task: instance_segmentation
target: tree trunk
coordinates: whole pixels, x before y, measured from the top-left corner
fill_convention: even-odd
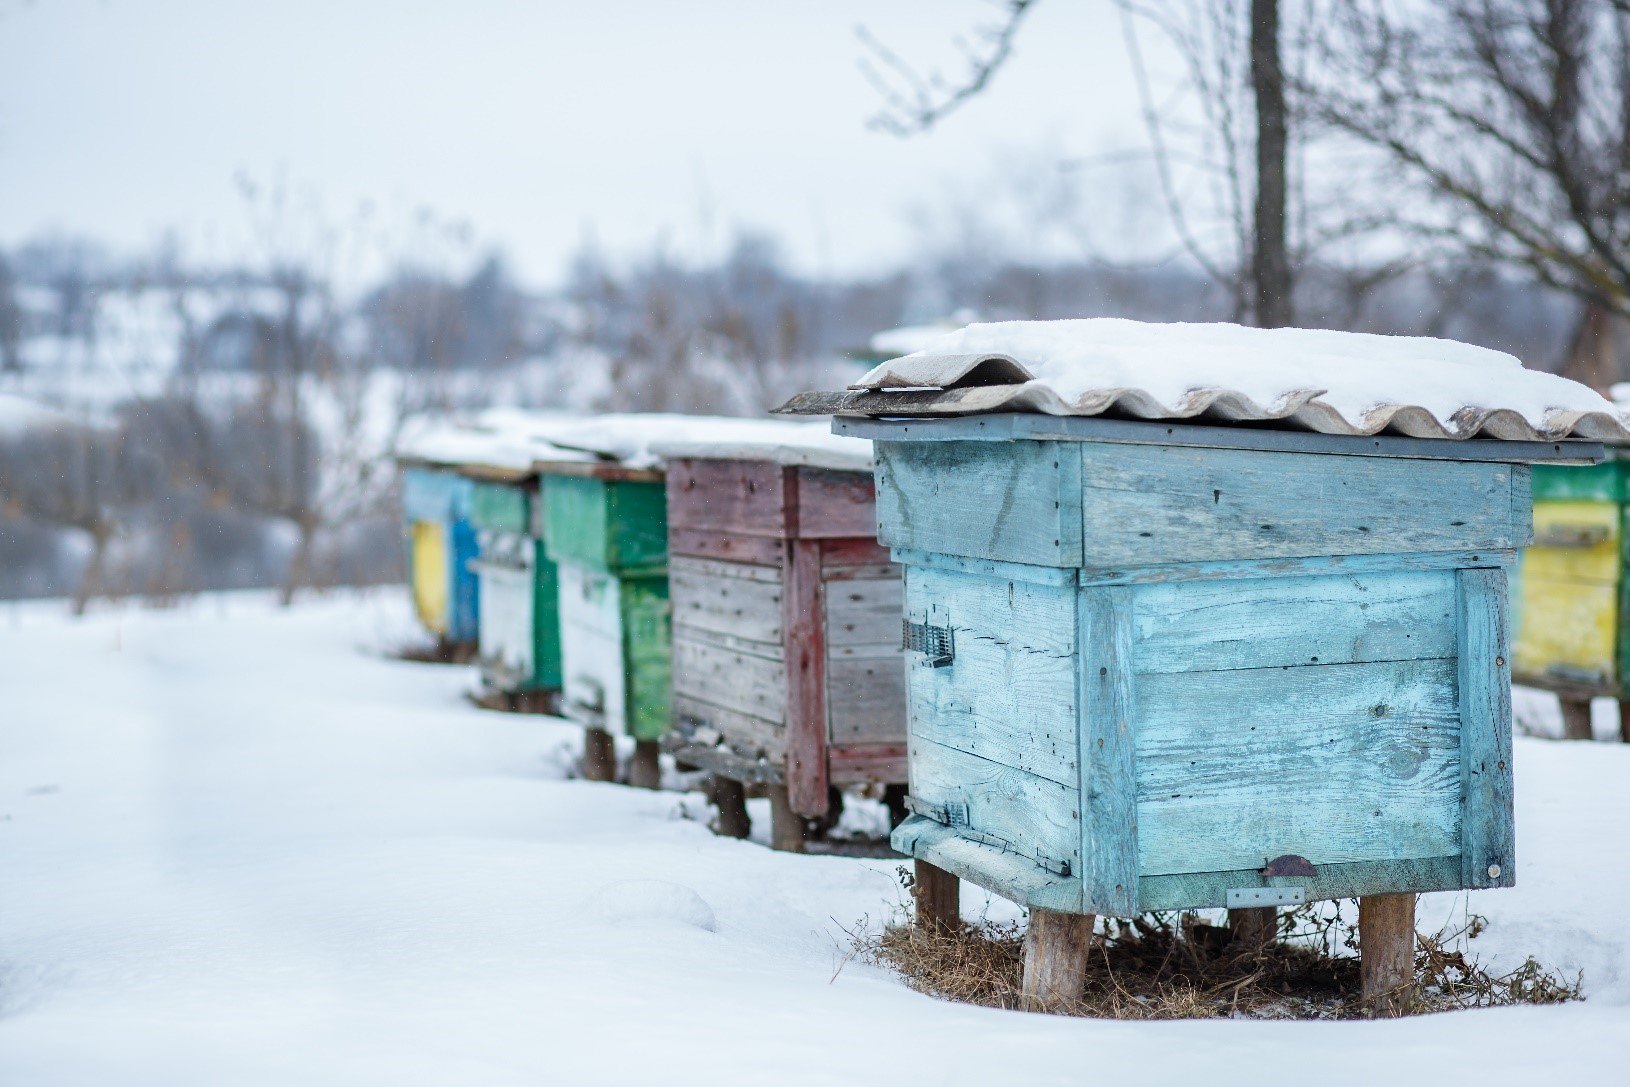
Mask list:
[[[311,569],[317,525],[300,518],[296,523],[299,533],[299,539],[296,551],[291,560],[288,576],[280,592],[280,605],[286,607],[290,606],[298,589],[309,584],[311,580]]]
[[[103,591],[105,576],[105,559],[110,533],[99,526],[91,529],[93,549],[81,578],[80,585],[72,603],[72,615],[81,616],[85,614],[90,600]]]
[[[1253,236],[1252,275],[1255,290],[1254,307],[1257,326],[1266,328],[1283,327],[1292,324],[1291,279],[1286,242],[1287,170],[1287,120],[1284,79],[1280,56],[1278,0],[1252,0],[1251,78],[1257,113],[1257,189]]]

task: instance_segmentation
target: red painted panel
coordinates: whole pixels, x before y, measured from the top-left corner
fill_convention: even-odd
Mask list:
[[[667,478],[668,519],[670,526],[685,529],[779,537],[789,537],[796,522],[791,471],[771,462],[682,459],[669,463]]]
[[[669,555],[681,555],[778,567],[783,565],[787,543],[780,538],[673,528],[670,524],[669,539]]]
[[[833,784],[840,785],[873,782],[889,784],[907,782],[907,750],[905,744],[866,744],[829,747],[828,754],[830,780]]]
[[[826,655],[819,542],[798,540],[790,545],[790,560],[784,570],[783,593],[786,674],[788,683],[788,700],[786,708],[787,782],[791,807],[802,815],[813,817],[826,812],[829,799],[826,748],[825,659]]]
[[[801,538],[833,538],[852,537],[875,538],[877,531],[875,504],[875,486],[871,472],[838,471],[801,467],[797,472],[797,505],[795,531]]]

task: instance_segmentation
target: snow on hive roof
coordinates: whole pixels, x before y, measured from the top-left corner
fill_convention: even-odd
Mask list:
[[[1369,435],[1388,430],[1415,437],[1630,440],[1630,417],[1594,391],[1567,379],[1525,368],[1511,355],[1452,341],[1300,329],[1259,329],[1227,324],[1156,324],[1104,318],[974,324],[941,337],[920,351],[876,366],[851,388],[862,391],[838,409],[870,414],[962,414],[996,411],[1023,411],[1062,415],[1118,414],[1146,419],[1202,419],[1208,422],[1278,421],[1324,433]],[[913,397],[910,408],[891,412],[875,393],[909,388],[945,390],[942,399]]]
[[[575,416],[510,409],[489,409],[465,420],[422,416],[406,421],[393,453],[399,460],[454,467],[491,468],[525,473],[539,460],[593,461],[592,454],[564,449],[554,444],[550,437],[581,421]]]
[[[611,458],[630,468],[655,467],[675,457],[771,460],[780,463],[844,469],[866,470],[871,465],[871,444],[868,440],[832,435],[826,423],[669,414],[640,414],[630,413],[584,418],[550,436],[554,444]]]

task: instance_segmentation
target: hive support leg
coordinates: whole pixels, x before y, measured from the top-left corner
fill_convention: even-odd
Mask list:
[[[1412,894],[1386,894],[1359,897],[1359,935],[1362,998],[1377,1016],[1388,1017],[1404,1014],[1416,1003],[1414,964],[1416,895]]]
[[[915,900],[915,916],[917,928],[925,933],[950,934],[960,929],[960,881],[958,877],[923,860],[915,860],[914,866],[913,896]]]
[[[740,781],[716,775],[712,780],[713,800],[718,809],[718,833],[722,836],[744,839],[749,836],[751,827],[746,804],[745,788]]]
[[[1268,906],[1230,909],[1226,912],[1230,935],[1230,942],[1234,947],[1260,951],[1274,944],[1277,938],[1277,907]]]
[[[656,740],[636,740],[634,753],[629,766],[628,783],[634,787],[656,790],[660,788],[661,780],[660,755],[660,742]]]
[[[1078,1003],[1083,997],[1095,915],[1084,915],[1032,908],[1024,941],[1022,995],[1025,1011],[1063,1011]]]
[[[1619,729],[1621,742],[1630,743],[1630,699],[1622,699],[1618,701],[1619,715]]]
[[[614,737],[602,729],[586,728],[584,732],[584,753],[582,763],[582,775],[586,780],[608,782],[615,781],[616,762]]]
[[[805,819],[792,808],[787,787],[784,783],[767,786],[767,790],[771,811],[771,846],[775,850],[800,853],[806,851],[808,825]]]
[[[1560,702],[1563,725],[1563,738],[1570,740],[1589,740],[1594,739],[1591,724],[1591,704],[1589,699],[1560,698]]]

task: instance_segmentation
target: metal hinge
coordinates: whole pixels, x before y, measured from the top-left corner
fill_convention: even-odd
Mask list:
[[[932,667],[943,667],[952,663],[954,656],[953,632],[949,626],[938,627],[925,622],[920,623],[902,618],[902,646],[904,650],[920,653],[925,657],[925,663]]]

